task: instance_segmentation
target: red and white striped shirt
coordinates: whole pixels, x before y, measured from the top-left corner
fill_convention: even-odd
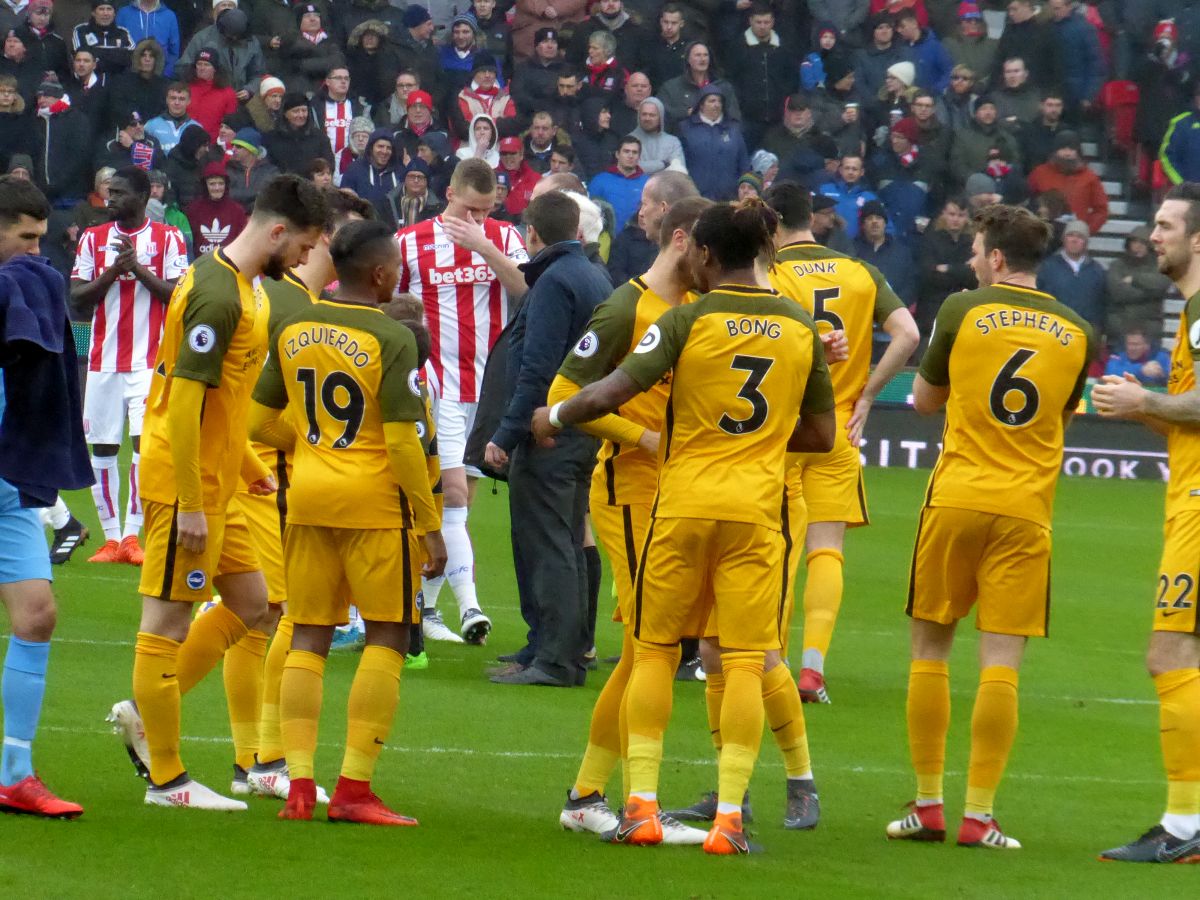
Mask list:
[[[341,101],[326,99],[324,113],[325,130],[336,160],[340,160],[349,144],[350,128],[353,117],[352,102],[348,99]]]
[[[119,275],[110,286],[103,301],[98,304],[93,316],[88,368],[95,372],[130,372],[153,368],[162,334],[167,305],[155,298],[133,273]],[[147,221],[136,231],[126,235],[136,247],[138,262],[160,278],[171,281],[181,278],[187,270],[188,262],[184,237],[177,227]],[[115,222],[87,228],[80,239],[71,278],[91,282],[113,265],[120,251],[114,235],[123,234]]]
[[[397,237],[401,253],[399,290],[413,293],[422,299],[431,340],[430,364],[441,398],[461,402],[477,402],[488,353],[508,321],[508,294],[494,271],[479,254],[455,245],[445,233],[440,216],[399,231]],[[519,232],[512,224],[489,219],[482,224],[486,237],[510,259],[523,263],[529,258]]]

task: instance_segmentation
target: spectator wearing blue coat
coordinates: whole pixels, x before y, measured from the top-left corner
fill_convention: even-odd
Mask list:
[[[446,74],[446,95],[453,96],[470,84],[477,59],[480,55],[492,58],[478,42],[479,34],[478,24],[474,16],[468,13],[458,15],[452,20],[450,28],[450,40],[439,49],[439,58],[443,69]],[[500,88],[505,86],[502,68],[502,58],[494,57],[497,75],[496,83]]]
[[[1050,0],[1049,7],[1053,22],[1053,32],[1057,42],[1058,56],[1062,63],[1066,96],[1068,117],[1077,121],[1080,112],[1089,111],[1095,103],[1106,76],[1106,69],[1096,29],[1079,10],[1077,0]]]
[[[930,29],[922,29],[915,12],[910,8],[898,14],[896,28],[901,42],[909,47],[916,69],[915,84],[921,88],[936,93],[942,93],[949,85],[951,72],[954,67],[954,61],[935,33]]]
[[[879,201],[878,197],[863,179],[865,171],[863,157],[858,154],[847,154],[841,158],[836,179],[819,187],[817,192],[834,200],[836,214],[845,221],[847,237],[854,238],[858,233],[861,208],[870,201]]]
[[[383,221],[395,225],[394,214],[388,196],[390,192],[403,185],[405,172],[404,166],[396,155],[393,134],[390,129],[380,128],[371,133],[362,156],[350,165],[342,177],[341,187],[354,191],[359,197],[372,203]]]
[[[695,111],[679,124],[679,137],[683,147],[688,171],[701,195],[714,201],[729,200],[735,198],[738,179],[750,168],[750,160],[740,123],[724,114],[725,99],[720,87],[710,83],[701,89]]]
[[[135,44],[146,38],[151,38],[157,41],[164,50],[164,63],[163,74],[168,77],[174,75],[174,65],[181,53],[181,38],[176,14],[159,0],[136,0],[117,11],[115,24],[126,29]]]
[[[1089,323],[1097,336],[1103,335],[1107,300],[1107,282],[1105,269],[1087,254],[1089,235],[1087,224],[1074,218],[1064,228],[1061,249],[1044,260],[1038,271],[1037,288],[1048,293],[1075,311]]]
[[[916,268],[909,248],[888,234],[888,213],[882,202],[873,199],[862,206],[858,222],[859,234],[854,240],[854,255],[859,259],[876,267],[884,276],[894,291],[906,305],[913,306],[916,301]]]
[[[1105,375],[1112,375],[1122,377],[1127,374],[1134,375],[1142,384],[1166,386],[1171,366],[1169,353],[1161,348],[1155,349],[1142,328],[1133,328],[1127,331],[1124,341],[1124,350],[1109,357],[1105,367]]]
[[[643,190],[648,177],[640,167],[641,142],[636,138],[629,135],[622,139],[615,156],[615,163],[593,177],[589,185],[589,193],[591,197],[605,201],[613,207],[615,220],[614,234],[619,234],[636,214],[640,205]]]

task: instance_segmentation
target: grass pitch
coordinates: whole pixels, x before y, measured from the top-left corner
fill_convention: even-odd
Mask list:
[[[123,750],[103,720],[113,701],[128,696],[139,605],[132,567],[87,565],[95,538],[56,577],[61,610],[35,763],[53,789],[87,807],[76,823],[0,817],[0,881],[5,896],[140,897],[420,896],[494,898],[565,897],[1092,897],[1196,897],[1200,888],[1191,867],[1123,866],[1096,862],[1096,852],[1134,837],[1157,820],[1165,797],[1153,687],[1142,666],[1161,539],[1162,486],[1139,482],[1063,481],[1056,516],[1051,639],[1032,641],[1022,675],[1020,732],[999,797],[997,816],[1026,849],[1006,854],[886,842],[882,828],[913,795],[904,726],[908,626],[903,610],[911,545],[926,473],[872,469],[868,476],[873,526],[848,535],[846,596],[827,671],[833,706],[804,707],[824,813],[819,829],[807,834],[782,830],[783,768],[768,734],[752,785],[757,837],[768,852],[753,858],[711,859],[695,848],[625,849],[559,830],[556,817],[584,745],[589,714],[607,666],[582,690],[501,687],[482,677],[496,654],[518,648],[523,631],[511,572],[506,496],[482,490],[472,520],[483,604],[496,625],[486,649],[433,644],[430,670],[405,674],[397,726],[377,772],[376,791],[396,809],[421,819],[419,829],[391,829],[277,822],[278,802],[254,798],[247,813],[223,814],[148,808]],[[663,801],[684,806],[716,782],[700,684],[678,684],[662,779]],[[232,758],[220,673],[214,673],[183,702],[184,758],[194,776],[216,789],[228,789]],[[948,752],[947,819],[953,834],[961,811],[971,706],[977,675],[973,630],[964,626],[951,668],[954,709]],[[345,701],[357,654],[333,654],[328,669],[318,766],[320,782],[332,787],[340,760]],[[601,657],[616,652],[620,637],[605,604],[597,640]],[[90,495],[70,496],[72,509],[96,527]]]

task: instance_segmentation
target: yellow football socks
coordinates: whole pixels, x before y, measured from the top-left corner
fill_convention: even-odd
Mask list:
[[[630,795],[649,800],[656,799],[659,773],[663,749],[663,734],[669,722],[672,705],[673,678],[680,658],[679,645],[669,646],[642,642],[635,639],[634,667],[629,687],[629,702],[627,706],[628,736],[628,754],[630,773]]]
[[[280,725],[290,777],[294,779],[313,779],[315,750],[317,745],[318,727],[323,697],[323,682],[326,659],[309,651],[293,650],[288,654],[283,673],[280,696]]]
[[[237,766],[247,770],[254,765],[259,745],[259,720],[261,713],[263,691],[264,665],[270,638],[266,633],[253,628],[239,641],[225,652],[223,667],[223,677]]]
[[[615,767],[622,757],[622,739],[620,731],[621,710],[633,664],[633,652],[631,629],[625,628],[621,657],[606,682],[594,706],[590,723],[588,744],[573,787],[574,796],[581,797],[596,792],[603,792]]]
[[[284,749],[280,729],[280,689],[284,665],[290,648],[293,631],[293,622],[285,614],[280,620],[268,651],[264,668],[262,702],[259,729],[259,740],[258,761],[264,765],[284,758]]]
[[[725,688],[725,679],[724,672],[706,674],[705,695],[708,724],[713,744],[719,758],[723,743],[721,731],[721,719]]]
[[[972,718],[971,749],[967,785],[966,814],[978,816],[991,815],[996,791],[1002,777],[1018,727],[1018,672],[1009,666],[990,666],[982,669]]]
[[[787,778],[811,778],[811,763],[801,699],[795,682],[786,666],[777,665],[763,675],[762,698],[767,722],[783,756]]]
[[[378,757],[390,733],[398,704],[400,679],[405,656],[387,647],[369,644],[364,650],[351,687],[347,707],[347,729],[346,746],[340,775],[345,778],[357,781],[370,782]]]
[[[177,664],[181,643],[165,637],[139,631],[136,641],[133,674],[133,695],[143,721],[150,757],[150,781],[156,785],[163,785],[186,771],[179,754],[180,712],[180,692],[177,676]]]
[[[820,653],[822,661],[828,653],[843,595],[843,553],[831,548],[821,548],[807,555],[807,572],[803,600],[804,611],[803,650],[813,649]]]
[[[906,709],[911,760],[917,777],[917,801],[941,801],[943,794],[943,778],[945,763],[945,742],[950,719],[949,663],[939,660],[915,660],[911,662]]]
[[[1160,737],[1168,784],[1167,814],[1181,816],[1200,816],[1200,671],[1193,669],[1181,669],[1163,673],[1153,678],[1160,703]]]
[[[180,647],[177,676],[181,695],[185,694],[220,663],[226,651],[240,640],[248,631],[246,624],[224,604],[220,603],[201,615],[191,624],[187,637]]]
[[[763,694],[763,675],[764,655],[762,651],[722,652],[722,665],[725,681],[725,697],[722,706],[720,727],[723,744],[720,754],[718,792],[718,812],[739,811],[753,771],[760,747],[764,719]]]

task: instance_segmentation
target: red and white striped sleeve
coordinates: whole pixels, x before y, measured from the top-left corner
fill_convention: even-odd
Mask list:
[[[89,282],[97,278],[95,259],[95,228],[87,228],[79,240],[74,264],[71,274],[71,279]]]

